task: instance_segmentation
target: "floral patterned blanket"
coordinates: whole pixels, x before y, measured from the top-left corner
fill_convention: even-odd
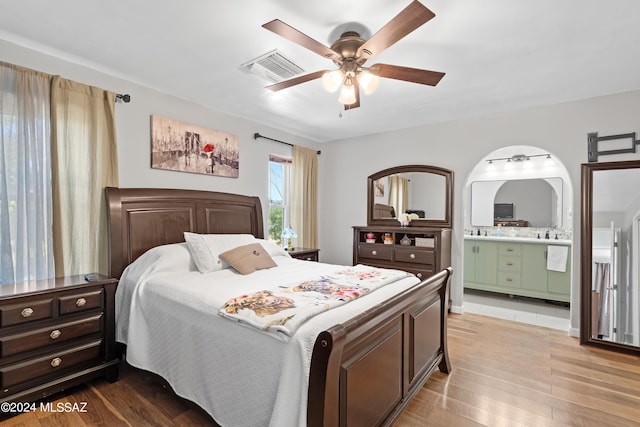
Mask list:
[[[336,272],[316,277],[293,284],[284,284],[275,288],[238,296],[227,301],[219,311],[220,315],[269,332],[277,332],[290,337],[304,321],[318,314],[358,298],[383,286],[411,275],[400,270],[390,270],[360,265],[356,265]]]

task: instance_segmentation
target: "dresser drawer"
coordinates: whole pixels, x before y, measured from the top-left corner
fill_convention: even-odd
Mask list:
[[[498,272],[498,285],[503,287],[512,288],[521,288],[521,280],[520,273],[504,272]]]
[[[41,377],[54,374],[58,371],[62,371],[85,362],[99,359],[101,355],[101,345],[102,341],[98,340],[88,344],[70,349],[66,351],[58,352],[52,354],[44,357],[29,359],[23,362],[11,364],[0,368],[0,372],[1,378],[0,382],[3,389],[11,387],[21,383]]]
[[[17,334],[0,337],[0,357],[5,357],[21,353],[53,344],[66,341],[99,332],[101,331],[102,320],[103,316],[100,314],[88,318],[71,322],[58,323],[46,328],[42,328]]]
[[[64,315],[102,307],[102,289],[96,291],[60,297],[59,300],[59,311],[60,315]]]
[[[499,271],[508,272],[521,272],[521,258],[517,256],[509,256],[503,255],[499,257],[498,266]]]
[[[0,327],[4,327],[21,324],[37,320],[51,318],[53,314],[53,298],[45,298],[43,299],[36,299],[20,302],[16,304],[9,304],[0,306]]]
[[[412,263],[433,265],[435,261],[435,256],[433,251],[416,249],[417,248],[395,248],[395,261]]]
[[[358,257],[363,258],[392,261],[393,249],[394,248],[381,245],[358,245]]]

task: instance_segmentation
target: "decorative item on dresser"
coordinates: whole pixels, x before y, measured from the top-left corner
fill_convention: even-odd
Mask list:
[[[294,258],[303,260],[319,262],[319,249],[309,248],[293,248],[288,250],[289,255]]]
[[[450,266],[451,262],[451,229],[443,228],[413,227],[355,226],[353,242],[353,264],[364,264],[378,267],[400,269],[414,274],[423,280]],[[366,236],[372,233],[379,237],[373,242]],[[389,235],[388,244],[383,240],[385,235]]]
[[[118,379],[119,363],[115,350],[115,322],[114,297],[118,280],[96,274],[66,277],[0,286],[0,380],[2,393],[0,402],[25,402],[34,401],[97,377],[105,376],[112,382]]]

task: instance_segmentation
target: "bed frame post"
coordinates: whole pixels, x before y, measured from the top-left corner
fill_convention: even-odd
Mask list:
[[[341,324],[330,329],[319,334],[315,342],[310,368],[307,407],[307,426],[311,427],[320,426],[339,426],[339,388],[340,366],[346,335],[346,330]]]

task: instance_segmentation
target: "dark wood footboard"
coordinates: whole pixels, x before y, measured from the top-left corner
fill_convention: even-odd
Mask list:
[[[316,340],[312,358],[309,382],[307,421],[308,426],[370,426],[387,425],[391,423],[437,367],[446,374],[451,370],[447,352],[446,329],[449,278],[452,270],[448,268],[352,319],[322,332]]]

